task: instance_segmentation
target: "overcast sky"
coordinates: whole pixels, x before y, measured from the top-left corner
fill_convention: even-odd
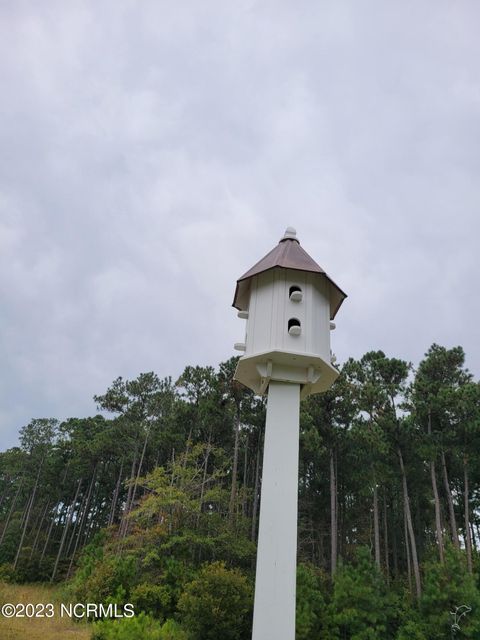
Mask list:
[[[43,0],[7,0],[0,4],[0,409],[0,450],[16,443],[18,429],[34,418],[94,415],[93,395],[103,393],[116,376],[131,378],[146,370],[177,377],[186,365],[215,365],[235,354],[232,343],[243,339],[243,324],[231,307],[236,279],[275,246],[289,224],[295,227],[303,247],[349,295],[338,315],[332,346],[340,362],[375,348],[417,363],[432,342],[464,346],[470,370],[480,376],[479,304],[480,106],[480,3],[473,1],[273,1]]]

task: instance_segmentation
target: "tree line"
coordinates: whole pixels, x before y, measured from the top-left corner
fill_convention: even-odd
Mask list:
[[[15,580],[69,581],[79,593],[101,588],[111,597],[129,581],[135,583],[140,609],[167,619],[175,616],[182,596],[174,588],[197,579],[207,562],[221,573],[223,569],[239,570],[252,582],[260,502],[265,401],[232,379],[237,360],[233,357],[216,368],[188,366],[177,381],[146,372],[133,380],[117,378],[103,394],[94,397],[99,414],[89,418],[35,419],[20,430],[20,445],[0,454],[0,575]],[[301,405],[298,554],[300,565],[309,568],[332,589],[351,563],[364,567],[366,552],[373,568],[392,592],[401,585],[414,605],[425,601],[430,566],[448,569],[452,556],[465,563],[465,573],[474,579],[480,539],[479,498],[480,466],[480,385],[466,368],[463,348],[447,348],[433,344],[417,367],[376,350],[342,364],[338,380],[327,393],[308,397]]]

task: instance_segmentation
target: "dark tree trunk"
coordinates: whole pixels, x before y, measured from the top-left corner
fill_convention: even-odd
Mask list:
[[[4,501],[8,495],[9,493],[9,489],[6,489],[2,494],[0,498],[0,510],[2,506]],[[6,478],[7,484],[10,480],[10,478],[8,475]]]
[[[380,537],[379,518],[378,495],[378,487],[376,481],[374,482],[373,501],[373,506],[374,528],[374,540],[375,558],[375,562],[376,566],[380,569],[381,565],[380,546]]]
[[[101,484],[101,480],[98,480],[98,482],[95,481],[93,485],[93,491],[92,495],[90,499],[90,503],[93,504],[93,509],[87,511],[90,517],[89,521],[85,527],[84,544],[87,543],[91,535],[96,529],[98,525],[97,518],[99,511],[97,500],[97,496],[99,488]],[[96,480],[101,476],[101,468],[102,462],[100,461],[96,467]]]
[[[23,477],[20,482],[14,497],[8,513],[7,519],[4,526],[2,533],[0,537],[0,546],[3,541],[10,522],[11,517],[14,511],[20,492],[23,482]]]
[[[40,518],[39,523],[37,523],[37,531],[32,547],[30,555],[30,559],[32,558],[36,549],[40,534],[40,533],[42,529],[44,520],[48,512],[49,508],[51,504],[48,500],[43,511]]]
[[[248,510],[247,500],[248,490],[247,492],[248,482],[248,477],[247,479],[248,471],[248,438],[249,437],[245,438],[244,459],[243,484],[243,491],[242,510],[243,516],[247,517],[247,508]]]
[[[79,543],[80,541],[88,519],[92,497],[93,488],[94,488],[96,481],[98,466],[98,462],[94,468],[87,492],[87,495],[84,508],[82,514],[78,532],[76,542],[73,553],[73,557],[74,557]]]
[[[131,480],[136,476],[136,465],[138,450],[138,441],[136,442],[134,456],[132,462],[130,477],[130,482],[128,488],[127,497],[124,509],[121,520],[118,534],[119,538],[123,538],[126,530],[127,524],[127,517],[129,513],[130,509],[131,499],[133,488]]]
[[[133,508],[135,501],[137,489],[143,466],[145,455],[151,429],[147,428],[143,446],[141,455],[138,467],[132,494],[130,510]]]
[[[383,495],[383,518],[384,540],[385,569],[387,584],[389,584],[390,580],[389,552],[388,526],[388,522],[387,505],[386,494],[384,490]]]
[[[410,507],[410,503],[408,489],[402,453],[399,446],[398,453],[401,471],[404,500],[404,506],[405,514],[410,541],[410,549],[412,561],[413,574],[415,579],[416,593],[418,600],[421,596],[421,586],[419,565],[418,561],[416,543],[413,527]]]
[[[55,516],[56,515],[52,514],[50,524],[42,551],[41,556],[41,560],[43,560],[45,556],[46,550],[48,546],[53,528],[55,523]],[[57,506],[56,505],[55,510],[59,507]]]
[[[337,492],[336,481],[335,466],[334,451],[332,448],[330,451],[330,510],[331,532],[331,560],[330,562],[332,579],[335,576],[337,563],[337,505]]]
[[[33,492],[29,494],[28,499],[25,505],[23,510],[22,515],[20,522],[20,526],[23,527],[25,523],[26,517],[27,519],[27,514],[29,514],[31,505],[32,503],[32,497],[34,497],[34,493]]]
[[[42,460],[38,470],[34,487],[30,498],[29,505],[26,511],[24,518],[24,523],[18,547],[13,566],[15,571],[17,567],[18,562],[25,537],[34,501],[39,482],[39,480],[44,460]]]
[[[442,469],[445,491],[447,499],[452,538],[453,543],[456,549],[460,549],[459,539],[458,535],[458,531],[453,503],[453,499],[450,488],[449,483],[445,455],[444,451],[441,452]]]
[[[202,509],[204,496],[205,492],[205,488],[207,481],[208,463],[211,450],[211,431],[210,431],[206,450],[205,454],[204,465],[201,488],[200,488],[199,511],[197,515],[196,523],[198,528],[200,520]]]
[[[51,584],[54,580],[58,569],[58,567],[65,543],[69,527],[76,505],[82,482],[82,479],[78,479],[77,487],[73,501],[68,511],[59,547],[54,566],[50,580]]]
[[[469,512],[469,488],[468,465],[468,460],[465,454],[463,458],[464,482],[464,516],[465,538],[467,561],[467,565],[469,573],[473,573],[472,562],[472,545],[470,529]]]
[[[196,523],[197,529],[199,526],[201,516],[206,485],[208,481],[207,479],[208,469],[208,464],[211,451],[211,443],[212,433],[210,429],[204,460],[202,482],[200,490],[199,511],[197,515]],[[198,562],[201,562],[202,558],[202,550],[199,546],[197,557]]]
[[[112,526],[114,522],[115,516],[116,506],[118,499],[120,490],[122,473],[123,473],[124,460],[122,456],[120,470],[118,475],[117,482],[115,488],[109,517],[108,522],[108,526]]]
[[[399,574],[399,564],[398,553],[397,532],[397,528],[394,521],[394,525],[392,529],[392,541],[393,563],[393,575],[397,578]]]
[[[439,551],[439,555],[440,563],[444,565],[444,550],[443,535],[441,521],[441,516],[440,503],[437,484],[436,479],[436,474],[435,465],[434,461],[430,461],[430,472],[432,484],[432,489],[434,497],[435,510],[435,514],[436,534],[438,547]]]
[[[81,502],[77,511],[75,520],[71,535],[68,543],[66,547],[65,556],[68,557],[70,553],[73,543],[76,537],[77,530],[84,513],[86,501],[86,494],[83,494]]]
[[[229,516],[231,520],[234,515],[236,499],[237,487],[238,459],[239,444],[240,424],[240,402],[237,402],[234,424],[234,449],[232,471],[232,479],[229,506]]]
[[[129,513],[133,510],[135,502],[136,494],[144,460],[149,437],[150,431],[149,427],[147,427],[143,446],[137,470],[129,504],[128,511],[126,508],[125,516],[129,515]],[[129,521],[127,517],[125,517],[124,522],[123,531],[123,535],[124,539],[127,536],[129,528]]]
[[[440,502],[437,484],[436,475],[435,464],[434,460],[430,460],[430,473],[432,485],[432,489],[434,498],[435,514],[435,521],[437,542],[439,551],[439,556],[441,564],[444,564],[444,550],[443,535],[441,521],[441,517]],[[431,425],[431,413],[429,409],[428,420],[428,434],[430,438],[432,432]]]
[[[411,560],[410,551],[409,538],[407,520],[406,513],[404,509],[404,530],[405,544],[406,552],[407,570],[408,580],[410,592],[413,592],[412,579]]]

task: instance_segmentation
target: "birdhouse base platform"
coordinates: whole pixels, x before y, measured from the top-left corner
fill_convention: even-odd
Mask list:
[[[241,357],[238,363],[234,378],[261,396],[265,394],[271,380],[301,384],[301,398],[327,390],[339,375],[337,369],[317,355],[284,351],[271,351]]]

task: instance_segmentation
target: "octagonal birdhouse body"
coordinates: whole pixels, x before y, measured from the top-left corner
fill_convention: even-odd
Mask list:
[[[257,393],[265,393],[270,380],[298,383],[302,385],[302,396],[326,390],[339,374],[331,362],[330,341],[330,332],[334,325],[332,321],[346,295],[329,277],[325,272],[301,247],[294,229],[288,228],[284,236],[276,247],[238,280],[233,306],[237,308],[239,317],[246,319],[246,342],[234,345],[245,354],[240,358],[235,375],[236,379]]]

